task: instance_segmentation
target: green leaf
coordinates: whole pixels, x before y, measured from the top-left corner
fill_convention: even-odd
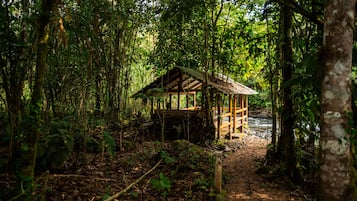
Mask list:
[[[163,88],[153,88],[146,91],[149,93],[164,93],[165,92]]]
[[[104,142],[105,144],[108,149],[108,151],[112,158],[114,158],[116,149],[116,144],[115,139],[114,139],[109,131],[103,131],[102,133]]]
[[[22,144],[21,149],[23,152],[27,152],[29,149],[29,148],[28,144]]]
[[[176,162],[175,158],[171,157],[167,152],[163,151],[160,152],[160,157],[163,159],[164,163],[169,164],[175,163]]]

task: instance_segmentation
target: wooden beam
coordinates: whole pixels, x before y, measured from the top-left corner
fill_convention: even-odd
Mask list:
[[[185,85],[185,88],[187,88],[191,89],[196,88],[202,85],[202,83],[198,80],[194,80],[189,83],[190,84]]]
[[[162,82],[162,88],[166,89],[166,90],[171,88],[175,86],[177,82],[176,81],[180,76],[180,72],[177,71],[172,74],[167,74],[167,76],[165,77],[163,77]]]
[[[193,90],[197,90],[197,91],[201,90],[202,84],[200,81],[199,83],[198,83],[190,88]]]

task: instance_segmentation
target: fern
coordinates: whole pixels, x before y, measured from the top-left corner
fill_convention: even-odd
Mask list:
[[[172,185],[170,184],[172,184],[171,180],[162,173],[160,171],[159,175],[159,179],[151,179],[150,182],[152,186],[152,188],[156,190],[161,193],[161,194],[165,199],[168,194],[168,193],[171,189]]]
[[[114,139],[109,131],[105,131],[105,129],[102,133],[104,142],[111,157],[114,158],[116,149],[116,144],[115,139]]]

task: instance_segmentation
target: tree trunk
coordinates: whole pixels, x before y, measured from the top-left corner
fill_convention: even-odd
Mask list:
[[[208,40],[208,36],[207,19],[205,19],[204,29],[205,31],[205,56],[204,61],[205,79],[203,83],[202,89],[202,93],[204,101],[204,106],[206,118],[205,121],[205,127],[204,129],[206,134],[205,138],[209,140],[214,139],[215,137],[215,128],[213,119],[212,108],[212,100],[211,95],[212,95],[208,85],[209,77],[209,68],[208,53],[209,49]]]
[[[318,200],[342,201],[357,200],[352,198],[350,189],[351,181],[352,159],[350,149],[350,141],[349,141],[351,129],[349,125],[349,114],[351,111],[351,76],[353,36],[355,0],[328,0],[325,4],[325,15],[323,41],[323,58],[324,76],[322,84],[321,99],[321,105],[322,127],[320,140],[321,152],[321,162],[319,176],[320,176]]]
[[[283,95],[283,101],[282,99],[283,108],[281,116],[281,134],[280,139],[278,143],[277,154],[278,158],[286,164],[286,175],[296,183],[301,183],[301,175],[297,167],[297,163],[295,147],[295,140],[293,131],[295,120],[293,108],[292,91],[291,86],[285,86],[283,85],[282,89]],[[292,52],[293,48],[292,39],[292,18],[293,14],[290,8],[282,5],[280,17],[282,18],[281,22],[282,36],[281,54],[282,54],[281,62],[283,82],[286,83],[292,78],[293,68],[293,56]]]
[[[29,48],[17,44],[27,44],[29,39],[27,31],[28,25],[25,20],[20,21],[22,29],[19,35],[15,34],[11,28],[9,8],[13,3],[6,1],[3,6],[1,9],[6,11],[1,16],[4,21],[2,25],[4,25],[4,37],[5,43],[2,50],[4,50],[2,53],[4,57],[0,58],[0,73],[2,80],[2,86],[5,92],[9,126],[9,136],[8,169],[10,172],[15,162],[13,159],[19,144],[14,140],[19,138],[19,133],[21,130],[21,123],[24,110],[22,98],[23,94],[24,83],[27,71],[27,64],[32,61],[23,61],[29,55]],[[29,3],[28,1],[22,1],[21,4],[22,7],[21,14],[25,18],[29,15],[28,11]]]
[[[39,138],[40,130],[39,130],[41,118],[41,110],[42,106],[43,90],[45,77],[45,73],[47,68],[47,64],[46,60],[48,51],[48,42],[50,31],[50,16],[57,4],[57,1],[47,0],[43,0],[41,6],[40,15],[38,25],[37,51],[36,70],[35,80],[33,88],[30,106],[29,117],[29,121],[28,132],[25,133],[24,140],[22,147],[28,147],[22,149],[21,158],[21,162],[23,162],[21,169],[21,173],[29,183],[27,184],[31,185],[33,184],[35,165],[36,165],[37,149],[37,145]]]

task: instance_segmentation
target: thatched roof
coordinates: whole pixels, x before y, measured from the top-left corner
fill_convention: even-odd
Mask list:
[[[200,91],[203,83],[205,80],[205,72],[195,69],[178,66],[176,66],[165,74],[158,78],[153,82],[145,87],[135,94],[134,93],[133,97],[141,93],[148,94],[154,94],[159,92],[159,91],[168,93],[173,92],[185,92]],[[224,94],[241,94],[248,95],[257,94],[258,92],[244,85],[233,80],[228,77],[223,75],[219,75],[214,77],[211,74],[207,77],[209,78],[208,83],[209,86]],[[163,89],[161,90],[154,90],[156,89]]]

